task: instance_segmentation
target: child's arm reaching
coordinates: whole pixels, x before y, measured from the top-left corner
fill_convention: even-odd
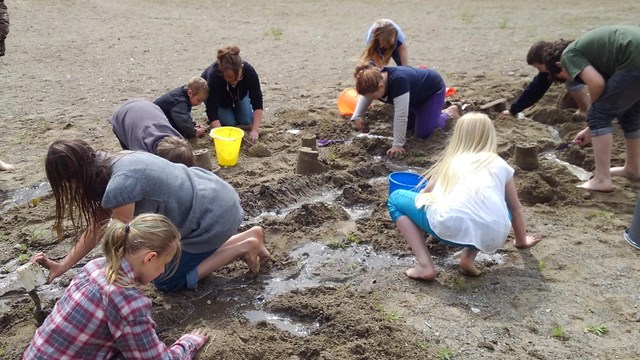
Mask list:
[[[154,328],[156,324],[150,319],[151,323],[143,323],[133,324],[125,329],[120,338],[115,342],[118,348],[126,358],[139,359],[192,359],[200,348],[205,344],[208,338],[203,332],[199,331],[184,335],[168,348],[157,336]]]
[[[49,283],[66,272],[91,251],[96,247],[99,241],[98,233],[102,223],[98,222],[90,225],[79,238],[75,245],[71,249],[67,255],[59,263],[50,259],[43,253],[39,253],[33,256],[31,261],[38,263],[50,271],[48,282]],[[135,207],[135,203],[130,203],[117,208],[113,209],[112,213],[112,217],[121,221],[127,223],[133,218]],[[107,220],[105,218],[100,220]]]
[[[514,180],[511,178],[505,187],[506,193],[506,200],[507,206],[511,213],[512,217],[511,221],[515,239],[514,246],[521,249],[528,248],[537,244],[540,240],[538,237],[530,235],[526,235],[526,222],[523,211],[523,208],[519,200]]]

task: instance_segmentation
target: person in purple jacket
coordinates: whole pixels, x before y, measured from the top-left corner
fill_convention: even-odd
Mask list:
[[[367,132],[367,127],[363,116],[374,99],[394,105],[393,132],[393,145],[386,153],[391,156],[404,153],[404,147],[407,129],[415,129],[415,133],[419,138],[426,139],[438,128],[444,128],[448,119],[456,120],[461,116],[457,106],[451,106],[443,111],[446,89],[444,81],[435,70],[426,68],[415,68],[406,66],[377,68],[367,62],[357,66],[355,71],[356,87],[357,92],[362,95],[359,99],[351,120],[358,131]]]

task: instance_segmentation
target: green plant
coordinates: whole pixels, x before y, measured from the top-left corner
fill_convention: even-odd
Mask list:
[[[463,13],[462,11],[461,17],[462,21],[467,25],[471,23],[475,17],[475,14],[466,10]]]
[[[327,155],[327,157],[329,160],[334,161],[338,159],[338,155],[337,154],[333,152],[329,152]]]
[[[589,325],[586,327],[586,331],[587,331],[594,334],[598,336],[601,336],[609,332],[608,328],[604,325]]]
[[[462,277],[457,277],[453,279],[453,285],[456,290],[460,292],[465,292],[469,289],[469,285],[468,285],[466,280]]]
[[[452,352],[451,348],[448,346],[445,347],[440,349],[439,349],[436,355],[437,358],[441,360],[451,360],[453,355]]]
[[[419,349],[425,352],[427,352],[429,349],[429,344],[425,341],[421,341],[423,340],[419,341],[418,340],[417,344],[416,344]]]
[[[327,245],[329,248],[334,249],[345,249],[347,248],[347,244],[344,241],[340,240],[331,240]]]
[[[347,241],[351,243],[358,245],[361,241],[358,235],[354,233],[350,233],[347,237]]]
[[[43,230],[41,229],[37,229],[39,230],[35,230],[31,231],[30,238],[30,243],[31,243],[35,242],[44,238],[45,234]]]
[[[265,34],[274,38],[274,40],[280,40],[283,33],[283,31],[280,27],[276,26],[271,26],[267,31]]]
[[[553,337],[563,339],[567,336],[566,335],[563,326],[559,325],[556,325],[556,326],[552,328],[551,333]]]
[[[358,269],[360,267],[359,263],[353,262],[347,265],[347,269],[350,271],[354,271]]]
[[[30,257],[28,253],[20,253],[18,257],[18,261],[20,264],[24,264],[29,261]]]
[[[387,311],[382,304],[374,304],[374,308],[378,311],[385,321],[390,322],[395,322],[399,320],[400,319],[400,315],[399,314],[395,312]]]
[[[37,197],[30,200],[29,199],[29,203],[30,207],[35,207],[41,202],[41,198],[39,197]]]
[[[546,263],[542,260],[540,259],[537,261],[536,268],[538,272],[542,272],[546,267]]]
[[[504,19],[501,19],[500,24],[499,22],[499,27],[500,29],[504,29],[508,27],[508,20]]]

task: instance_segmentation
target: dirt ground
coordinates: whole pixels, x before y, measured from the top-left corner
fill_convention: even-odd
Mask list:
[[[265,118],[260,142],[269,152],[258,158],[245,142],[238,166],[217,171],[240,193],[248,225],[264,225],[273,259],[255,280],[244,278],[244,264],[234,264],[203,280],[197,291],[166,295],[149,288],[160,337],[168,344],[193,327],[206,326],[212,331],[212,341],[201,350],[199,359],[640,359],[637,342],[640,331],[640,253],[626,244],[621,233],[630,224],[640,183],[615,178],[613,194],[590,193],[574,187],[581,181],[550,155],[592,172],[592,149],[552,150],[585,126],[585,120],[555,106],[563,91],[558,85],[522,119],[505,118],[490,110],[499,133],[500,153],[515,168],[514,149],[518,144],[533,143],[540,149],[539,168],[532,171],[516,170],[516,181],[528,221],[528,230],[544,240],[530,251],[517,251],[509,241],[497,254],[480,258],[481,278],[469,278],[459,274],[455,249],[429,242],[440,274],[433,284],[407,280],[402,271],[413,264],[413,256],[386,213],[387,175],[396,170],[422,171],[434,162],[450,133],[440,131],[427,140],[409,139],[404,157],[388,160],[391,109],[379,103],[369,113],[373,137],[358,137],[338,113],[335,102],[340,90],[353,85],[352,72],[367,27],[378,17],[393,18],[405,31],[411,64],[435,67],[458,92],[450,101],[473,108],[502,97],[513,100],[535,72],[523,59],[530,44],[539,39],[573,38],[596,26],[621,23],[638,25],[638,1],[612,1],[516,2],[504,0],[480,1],[289,1],[197,2],[189,0],[167,1],[60,1],[26,0],[6,1],[12,21],[6,56],[0,59],[0,160],[17,165],[17,171],[0,173],[0,247],[1,281],[8,282],[17,265],[40,250],[55,258],[64,256],[74,240],[56,241],[51,230],[55,202],[35,188],[46,181],[43,164],[48,145],[55,139],[81,138],[104,150],[119,149],[106,119],[117,106],[131,97],[152,99],[200,74],[213,60],[215,49],[232,42],[259,72],[265,99]],[[0,293],[0,358],[19,359],[36,328],[30,298],[22,291]],[[346,141],[318,149],[325,173],[309,176],[295,175],[297,152],[303,135]],[[45,309],[50,309],[75,271],[40,290]],[[620,131],[615,133],[613,165],[624,163],[624,147]],[[210,139],[200,139],[195,147],[213,149]],[[197,122],[204,122],[204,108],[193,108]]]

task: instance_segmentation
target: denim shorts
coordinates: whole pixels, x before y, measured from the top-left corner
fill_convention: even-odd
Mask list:
[[[389,196],[387,205],[390,216],[394,223],[402,216],[407,216],[420,228],[426,232],[439,242],[449,246],[477,249],[472,245],[463,245],[445,240],[437,236],[430,226],[426,214],[424,207],[418,208],[415,203],[415,199],[419,193],[406,190],[396,190]]]
[[[167,266],[168,275],[162,275],[152,282],[159,290],[166,291],[177,291],[185,289],[195,289],[198,279],[197,266],[216,251],[216,250],[199,253],[193,253],[182,251],[177,267],[173,261]],[[175,273],[173,271],[175,267]]]
[[[614,73],[606,82],[604,91],[596,101],[592,104],[587,117],[591,135],[596,136],[606,135],[612,132],[612,119],[617,118],[626,138],[631,139],[640,138],[640,68],[636,68],[628,71]]]

